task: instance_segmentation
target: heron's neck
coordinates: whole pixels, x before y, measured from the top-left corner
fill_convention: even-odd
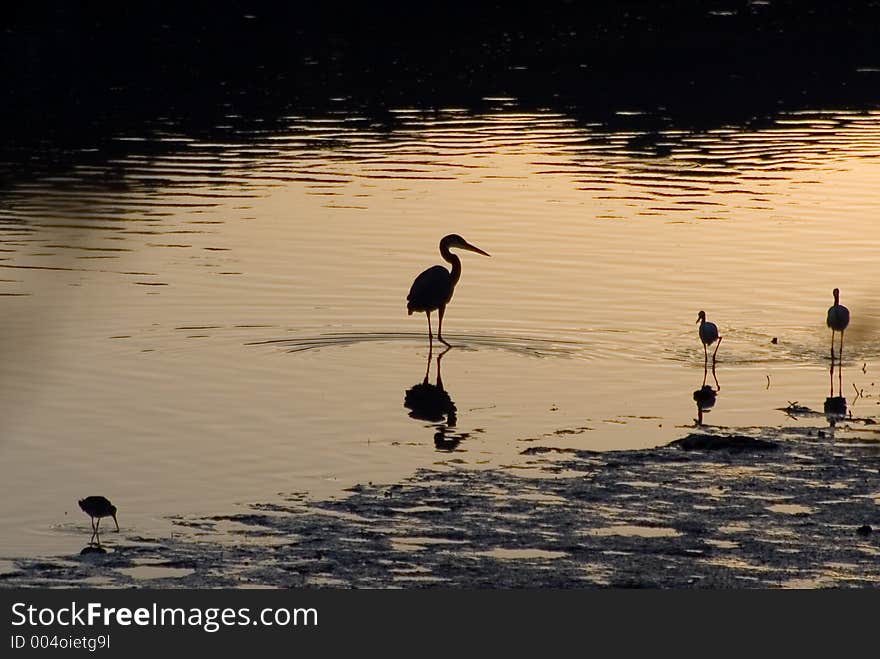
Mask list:
[[[461,262],[458,256],[452,253],[447,245],[441,243],[440,250],[443,259],[452,264],[452,270],[451,275],[452,281],[452,285],[455,286],[460,278],[461,274]]]

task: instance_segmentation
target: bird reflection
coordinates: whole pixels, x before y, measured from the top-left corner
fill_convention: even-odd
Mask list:
[[[449,426],[441,428],[434,434],[434,444],[436,449],[440,451],[452,451],[456,449],[467,434],[465,433],[449,433]]]
[[[437,371],[436,384],[429,383],[432,352],[430,348],[424,380],[406,391],[404,406],[412,411],[408,414],[412,418],[437,423],[446,420],[447,426],[455,426],[457,409],[450,396],[443,387],[441,372],[441,359],[450,349],[446,348],[437,357]]]
[[[404,407],[410,410],[409,416],[414,419],[430,422],[435,429],[434,438],[435,447],[439,450],[448,451],[454,450],[469,433],[454,432],[457,422],[457,409],[453,400],[444,387],[441,372],[441,359],[450,350],[449,346],[436,356],[437,372],[435,384],[429,382],[433,348],[429,347],[426,370],[423,380],[409,388],[405,393]]]
[[[714,361],[711,370],[715,384],[715,388],[707,384],[708,372],[708,363],[704,363],[704,375],[701,388],[693,392],[693,398],[697,407],[698,417],[694,420],[697,425],[703,426],[703,413],[711,410],[714,406],[717,400],[717,396],[720,391],[720,385],[716,373]]]
[[[99,535],[93,535],[89,543],[80,551],[80,555],[96,554],[101,555],[107,554],[107,550],[101,545]]]
[[[824,412],[830,426],[835,426],[836,422],[845,418],[847,414],[847,400],[842,394],[842,364],[837,364],[832,360],[830,371],[830,395],[825,399],[824,406]],[[837,372],[837,394],[835,397],[835,365]]]

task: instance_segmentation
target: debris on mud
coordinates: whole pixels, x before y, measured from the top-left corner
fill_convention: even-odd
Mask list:
[[[776,450],[780,447],[780,443],[772,441],[741,435],[726,435],[718,436],[694,433],[673,442],[669,446],[675,446],[685,451],[702,450],[725,450],[735,452],[755,452]]]

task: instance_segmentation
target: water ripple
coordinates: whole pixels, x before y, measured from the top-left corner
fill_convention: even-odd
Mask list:
[[[446,336],[456,348],[476,350],[482,348],[488,348],[504,350],[537,357],[553,356],[558,357],[572,356],[582,351],[584,346],[573,341],[551,340],[532,337],[479,334],[458,334]],[[425,332],[350,332],[348,333],[325,333],[317,336],[253,341],[244,345],[270,345],[286,348],[287,352],[296,353],[320,348],[348,346],[372,342],[401,342],[426,344]],[[439,342],[435,345],[438,350],[444,348]]]

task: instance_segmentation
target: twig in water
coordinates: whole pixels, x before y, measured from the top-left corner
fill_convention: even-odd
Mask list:
[[[766,389],[769,390],[771,385],[771,380],[769,375],[770,374],[766,375],[767,381],[767,385]]]
[[[856,393],[856,397],[853,401],[854,404],[859,398],[863,397],[863,390],[859,390],[855,384],[856,383],[852,383],[852,385]]]

